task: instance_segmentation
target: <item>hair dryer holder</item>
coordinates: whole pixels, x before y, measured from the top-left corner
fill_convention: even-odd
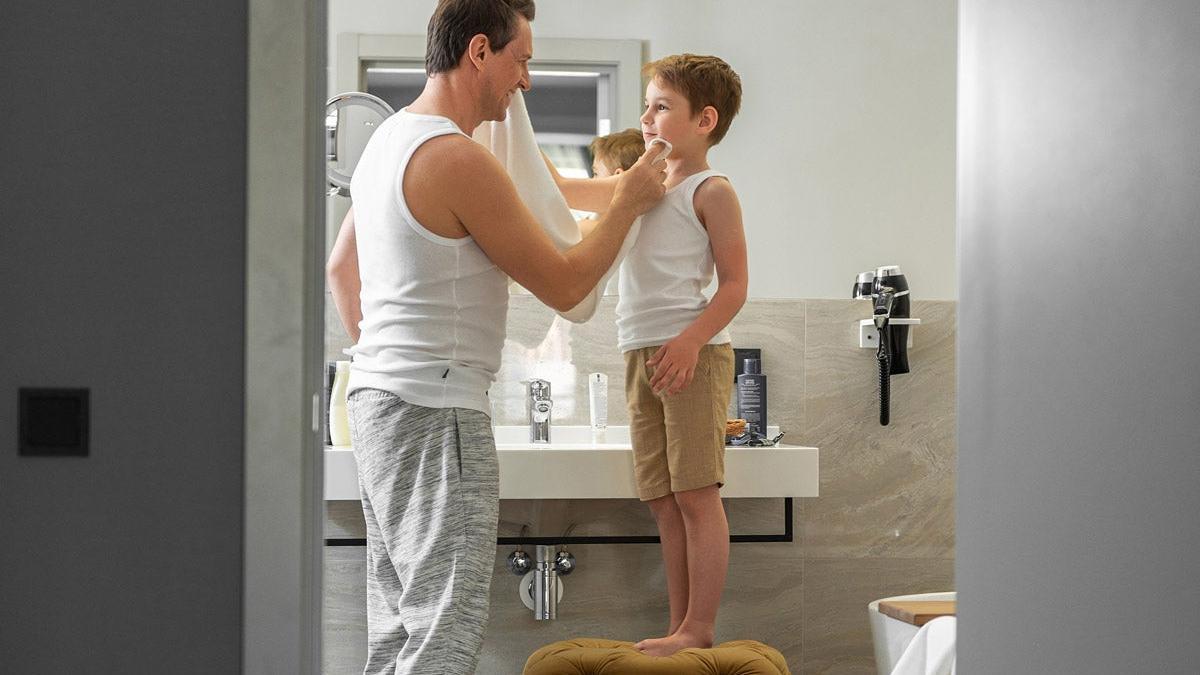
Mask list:
[[[878,349],[878,332],[873,319],[863,319],[858,322],[858,326],[859,348]],[[892,318],[888,320],[890,325],[906,325],[913,326],[921,324],[921,319],[917,318]],[[911,349],[913,345],[913,333],[916,331],[910,330],[907,337],[907,348]]]

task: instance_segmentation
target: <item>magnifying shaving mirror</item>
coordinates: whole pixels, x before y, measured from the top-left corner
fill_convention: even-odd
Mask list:
[[[353,172],[370,137],[382,122],[395,112],[388,103],[376,96],[360,92],[349,92],[336,95],[327,101],[325,122],[326,156],[327,165],[326,174],[329,185],[329,193],[350,197],[350,185]]]

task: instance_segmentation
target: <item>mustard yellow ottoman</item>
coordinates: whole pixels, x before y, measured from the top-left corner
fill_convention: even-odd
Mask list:
[[[645,655],[634,648],[634,643],[592,638],[578,638],[549,644],[539,649],[530,656],[523,671],[524,675],[791,675],[786,663],[780,652],[757,641],[745,640],[727,642],[708,649],[688,648],[668,657],[656,657]]]

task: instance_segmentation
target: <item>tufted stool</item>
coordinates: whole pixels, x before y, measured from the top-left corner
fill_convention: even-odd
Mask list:
[[[635,649],[633,643],[593,638],[579,638],[548,644],[529,656],[522,675],[791,675],[786,663],[779,651],[757,641],[747,640],[727,642],[708,649],[691,648],[682,650],[669,657],[655,657],[646,655]]]

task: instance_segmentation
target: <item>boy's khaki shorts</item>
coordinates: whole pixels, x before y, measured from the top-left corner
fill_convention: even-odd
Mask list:
[[[649,383],[652,373],[644,364],[660,347],[654,346],[625,352],[626,372],[626,393],[634,458],[634,472],[639,498],[648,501],[674,493],[715,485],[723,486],[726,418],[733,382],[733,351],[729,343],[705,346],[701,348],[693,380],[686,388],[674,395],[660,395],[651,390]]]

